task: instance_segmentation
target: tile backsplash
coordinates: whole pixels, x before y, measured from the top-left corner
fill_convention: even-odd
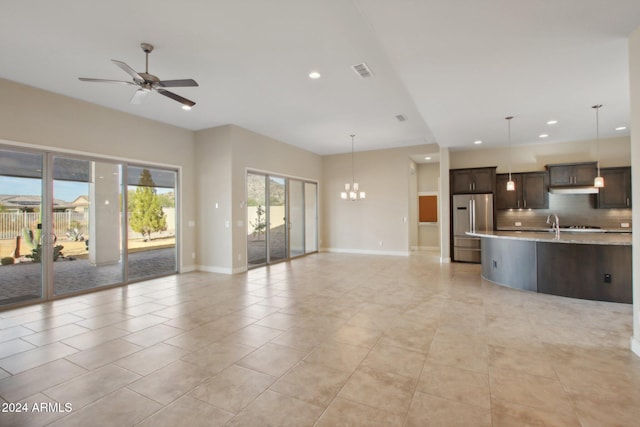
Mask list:
[[[549,226],[546,222],[548,215],[554,213],[559,217],[560,226],[577,225],[585,225],[599,227],[605,229],[618,229],[630,231],[632,215],[632,209],[596,209],[596,195],[582,194],[549,194],[549,209],[523,209],[501,210],[496,211],[496,225],[498,229],[505,228],[514,228],[516,222],[521,222],[520,228],[544,228]],[[630,228],[622,228],[621,223],[628,223]]]

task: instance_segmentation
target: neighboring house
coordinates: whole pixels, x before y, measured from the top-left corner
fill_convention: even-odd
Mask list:
[[[41,205],[41,196],[25,195],[0,195],[0,205],[4,206],[6,212],[12,212],[10,211],[18,212],[34,212],[39,210]],[[53,199],[53,212],[63,212],[69,209],[73,209],[73,206],[67,202],[59,199]]]
[[[71,201],[72,210],[79,213],[84,213],[88,211],[90,203],[88,196],[78,196],[72,203]]]

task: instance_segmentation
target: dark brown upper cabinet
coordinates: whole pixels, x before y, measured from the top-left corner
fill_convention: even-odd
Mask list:
[[[506,184],[509,178],[509,174],[500,174],[496,175],[496,194],[495,205],[497,210],[510,209],[546,209],[549,205],[547,188],[549,184],[549,175],[545,172],[528,172],[511,174],[516,186],[516,191],[506,191]]]
[[[631,208],[631,167],[613,167],[611,168],[601,168],[601,175],[604,179],[605,186],[599,189],[597,197],[597,208]]]
[[[493,193],[495,190],[496,167],[486,167],[482,168],[478,168],[456,169],[450,170],[451,194],[485,193]]]
[[[587,162],[585,163],[555,164],[546,166],[549,173],[549,185],[553,187],[556,186],[592,186],[594,179],[597,175],[597,162]]]

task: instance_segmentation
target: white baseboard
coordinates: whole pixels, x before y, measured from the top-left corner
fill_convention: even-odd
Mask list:
[[[353,254],[372,255],[378,255],[401,256],[409,256],[411,252],[407,251],[383,251],[365,250],[355,249],[333,248],[324,248],[320,251],[326,252],[337,253]]]
[[[633,335],[631,338],[631,348],[632,352],[636,354],[639,358],[640,356],[640,340],[635,338]]]
[[[442,264],[451,263],[451,258],[449,257],[440,257],[440,263]]]
[[[195,267],[199,271],[222,274],[231,275],[243,273],[247,271],[247,267],[246,266],[234,268],[223,267],[213,266],[207,266],[199,265]]]
[[[208,272],[213,273],[217,273],[230,275],[233,274],[233,270],[230,268],[224,267],[210,266],[206,266],[200,265],[198,266],[197,267],[198,271]]]
[[[239,274],[244,273],[248,271],[248,268],[245,266],[241,266],[243,267],[237,267],[233,269],[232,270],[232,274]]]
[[[441,249],[437,246],[413,246],[409,249],[413,250],[420,251],[438,251]]]
[[[191,272],[196,271],[198,270],[198,266],[194,265],[189,265],[191,266],[184,266],[180,268],[180,273],[187,273]]]

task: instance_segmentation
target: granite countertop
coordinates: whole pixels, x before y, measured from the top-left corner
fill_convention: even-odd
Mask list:
[[[493,238],[498,238],[556,243],[590,244],[607,245],[632,245],[632,237],[631,233],[578,232],[565,232],[561,231],[559,240],[555,238],[555,233],[548,231],[485,231],[481,232],[467,232],[466,234],[474,237]]]
[[[621,233],[632,234],[632,228],[614,228],[582,229],[561,228],[561,233]],[[524,227],[509,226],[505,227],[499,227],[497,231],[507,231],[530,232],[551,232],[550,227]]]

